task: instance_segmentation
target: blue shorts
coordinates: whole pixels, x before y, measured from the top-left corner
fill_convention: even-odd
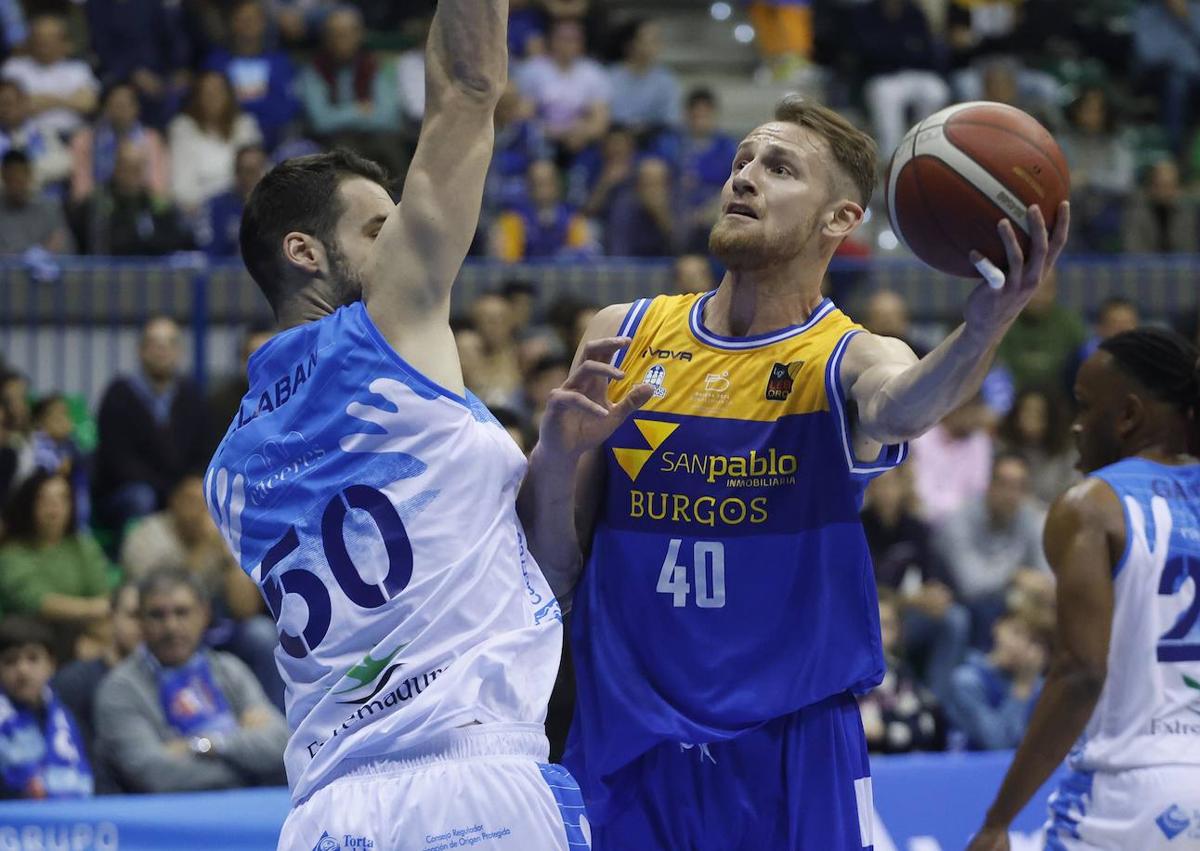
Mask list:
[[[602,824],[592,823],[593,847],[597,851],[855,851],[872,848],[873,809],[867,752],[857,702],[847,693],[774,720],[736,738],[703,746],[668,743],[649,751],[620,774],[633,794]]]

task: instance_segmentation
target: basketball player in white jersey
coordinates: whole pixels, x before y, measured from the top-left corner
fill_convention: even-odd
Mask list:
[[[209,467],[205,490],[211,511],[243,569],[258,583],[279,628],[278,665],[283,676],[291,737],[284,756],[294,803],[278,845],[288,851],[376,848],[382,851],[440,851],[455,848],[561,851],[589,846],[579,787],[562,767],[546,764],[545,710],[559,662],[562,614],[527,545],[514,505],[526,459],[485,406],[465,389],[449,318],[451,288],[476,230],[485,175],[493,152],[493,112],[506,82],[508,0],[440,0],[427,43],[427,115],[399,206],[391,201],[380,167],[344,150],[286,161],[264,176],[247,204],[241,231],[242,258],[274,310],[282,330],[254,354],[248,365],[250,389]],[[625,340],[595,345],[598,361],[606,361]],[[598,417],[616,422],[627,410],[608,407]]]
[[[1195,456],[1200,395],[1196,347],[1176,333],[1141,328],[1111,337],[1082,365],[1074,388],[1079,408],[1073,429],[1086,479],[1062,495],[1051,508],[1045,531],[1046,555],[1057,576],[1058,628],[1055,657],[1024,739],[970,851],[1008,850],[1008,825],[1066,756],[1068,772],[1051,799],[1044,846],[1052,851],[1186,851],[1200,850],[1200,461]]]

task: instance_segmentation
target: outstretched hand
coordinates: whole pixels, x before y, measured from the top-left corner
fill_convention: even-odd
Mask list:
[[[586,343],[582,351],[582,358],[575,366],[563,385],[551,392],[541,423],[539,445],[542,450],[574,458],[602,444],[629,415],[646,403],[653,396],[653,388],[645,384],[638,384],[615,403],[609,401],[607,395],[608,382],[625,378],[625,373],[610,364],[613,354],[631,343],[630,337],[600,338]]]
[[[1038,206],[1032,205],[1026,210],[1029,234],[1029,257],[1024,256],[1013,224],[1007,219],[1002,220],[997,228],[1006,253],[1007,269],[1003,276],[1003,282],[985,280],[969,296],[965,311],[965,319],[968,327],[989,336],[1002,332],[1020,313],[1044,278],[1053,267],[1067,242],[1070,223],[1070,205],[1065,201],[1060,205],[1053,235],[1049,234],[1044,215]],[[982,262],[998,272],[978,251],[972,251],[970,260],[978,266]]]

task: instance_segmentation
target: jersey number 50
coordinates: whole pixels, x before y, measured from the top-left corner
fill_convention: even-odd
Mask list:
[[[344,489],[329,501],[322,515],[320,534],[324,557],[339,588],[350,601],[365,609],[378,608],[399,594],[411,580],[413,565],[412,547],[402,520],[389,498],[380,491],[365,485],[354,485]],[[301,565],[275,573],[276,568],[301,545],[295,526],[289,526],[288,530],[267,552],[263,559],[260,580],[263,595],[276,622],[280,621],[284,593],[296,593],[306,602],[308,610],[307,622],[299,636],[287,632],[280,625],[280,644],[289,655],[300,660],[317,648],[329,632],[332,610],[330,592],[318,575]],[[352,560],[345,543],[343,528],[349,509],[363,510],[370,515],[384,542],[388,560],[387,573],[380,585],[366,583]]]

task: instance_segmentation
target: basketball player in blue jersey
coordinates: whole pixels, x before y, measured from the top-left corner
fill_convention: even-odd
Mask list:
[[[738,148],[709,247],[729,271],[716,292],[642,300],[601,310],[589,327],[588,339],[633,338],[615,358],[608,382],[581,352],[593,414],[552,399],[521,498],[532,550],[561,600],[573,595],[572,641],[579,699],[564,761],[583,786],[596,849],[723,851],[760,848],[833,851],[871,847],[872,797],[865,744],[854,695],[878,684],[884,672],[873,574],[858,514],[866,482],[905,458],[905,441],[921,434],[977,392],[1001,339],[1065,244],[1069,212],[1063,205],[1052,239],[1039,209],[1029,209],[1030,256],[1024,257],[1010,222],[998,226],[1007,254],[1007,278],[998,289],[981,283],[967,299],[964,323],[921,361],[903,342],[866,333],[820,294],[834,249],[860,225],[876,180],[874,142],[831,111],[793,96],[780,103],[774,121],[751,131]],[[642,381],[652,394],[642,409],[591,452],[609,407]]]
[[[258,583],[280,630],[276,659],[286,684],[287,716],[292,733],[284,756],[294,803],[278,847],[292,851],[368,848],[421,851],[466,847],[558,851],[587,847],[588,833],[578,786],[563,768],[546,764],[545,710],[558,665],[562,629],[559,607],[528,548],[514,506],[526,461],[505,430],[465,388],[449,320],[450,290],[476,230],[484,180],[493,149],[493,112],[506,81],[507,0],[440,0],[427,44],[427,113],[399,206],[392,202],[376,164],[340,151],[283,162],[264,177],[248,202],[241,229],[241,254],[283,329],[249,359],[249,391],[209,467],[205,487],[210,509],[243,569]],[[602,361],[612,357],[619,340],[592,347]]]
[[[1195,457],[1200,393],[1196,347],[1180,335],[1155,329],[1136,329],[1105,340],[1080,368],[1074,389],[1079,408],[1073,428],[1086,478],[1053,503],[1045,530],[1045,552],[1057,578],[1057,636],[1055,656],[1022,744],[971,851],[1009,849],[1008,825],[1066,756],[1068,771],[1051,798],[1044,848],[1056,851],[1135,849],[1141,851],[1200,850],[1200,461]]]

